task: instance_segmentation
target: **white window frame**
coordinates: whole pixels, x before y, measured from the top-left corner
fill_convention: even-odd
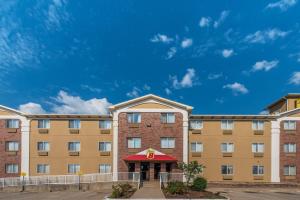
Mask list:
[[[139,137],[131,137],[127,138],[127,147],[131,149],[137,148],[141,148],[141,138]]]
[[[176,144],[175,146],[175,138],[173,137],[161,137],[161,148],[164,149],[171,149],[175,148]],[[165,139],[165,144],[164,142]]]
[[[252,168],[252,174],[255,176],[263,176],[264,174],[264,166],[262,165],[253,165]],[[256,173],[254,173],[255,171],[256,169]]]
[[[295,120],[286,120],[283,122],[284,126],[284,128],[283,126],[284,130],[296,130],[297,125]],[[294,124],[293,126],[291,125]]]
[[[262,120],[253,120],[252,123],[252,129],[255,130],[264,130],[264,126],[265,122]]]
[[[284,146],[284,152],[287,153],[296,153],[297,149],[296,151],[297,146],[296,148],[296,143],[285,143]]]
[[[284,176],[296,176],[297,172],[296,165],[284,165]],[[286,172],[287,169],[287,174]]]
[[[69,128],[72,129],[80,129],[81,127],[81,120],[79,119],[73,119],[69,120]]]
[[[223,142],[225,143],[221,143],[221,152],[224,153],[233,153],[234,151],[234,143],[230,142]],[[223,148],[224,147],[226,148]]]
[[[80,141],[70,141],[72,142],[68,142],[68,151],[71,152],[80,152],[81,146],[81,145]],[[72,144],[75,144],[75,146],[72,146]],[[71,148],[76,147],[73,149]]]
[[[190,123],[190,129],[195,130],[203,129],[203,120],[191,120]]]
[[[101,120],[100,119],[99,124],[100,129],[104,129],[107,130],[111,129],[112,125],[112,121],[110,120]]]
[[[37,150],[39,151],[43,151],[48,152],[50,149],[50,145],[48,141],[38,141],[37,144]],[[42,148],[41,149],[39,148],[40,146],[38,145],[41,145]]]
[[[6,128],[19,128],[20,122],[18,119],[7,119],[6,122]]]
[[[221,129],[224,130],[233,130],[234,126],[234,121],[232,120],[221,120]]]
[[[200,142],[191,142],[191,152],[198,153],[199,152],[203,152],[203,144]],[[193,145],[195,145],[195,149],[193,149]]]
[[[134,124],[141,123],[141,113],[133,112],[135,113],[127,113],[127,119],[128,123]]]
[[[38,128],[41,129],[49,129],[50,127],[50,119],[38,119]]]
[[[98,143],[99,147],[99,151],[102,152],[111,152],[111,142],[102,142],[102,141]],[[103,149],[101,148],[104,147]]]
[[[6,151],[13,152],[19,151],[19,142],[15,141],[6,141],[5,143],[5,147]]]
[[[161,113],[161,118],[160,116],[161,122],[161,123],[166,124],[171,124],[175,123],[175,113]]]
[[[36,168],[36,172],[39,174],[49,174],[50,170],[50,168],[49,164],[37,164]]]
[[[264,153],[264,143],[259,142],[257,143],[252,143],[251,147],[252,149],[252,153]],[[262,147],[262,150],[259,148]]]
[[[221,165],[221,173],[222,175],[233,175],[234,174],[234,170],[233,165],[226,164],[228,165],[224,164],[226,165]],[[226,173],[224,174],[223,171],[223,167],[226,167]]]
[[[111,165],[109,164],[100,164],[99,167],[99,173],[103,173],[101,174],[106,173],[111,173]]]
[[[75,174],[80,172],[80,164],[68,164],[68,173],[71,174]]]
[[[5,167],[5,173],[8,174],[15,174],[19,172],[19,165],[17,164],[12,163],[10,164],[6,164]]]

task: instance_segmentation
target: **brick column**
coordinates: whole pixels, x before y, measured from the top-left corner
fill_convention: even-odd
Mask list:
[[[150,162],[150,166],[149,171],[150,175],[149,176],[150,180],[154,180],[154,163],[152,162]]]
[[[160,172],[166,172],[166,165],[163,161],[161,164],[161,168]]]

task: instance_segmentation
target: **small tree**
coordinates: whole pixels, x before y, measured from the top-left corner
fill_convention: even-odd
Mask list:
[[[195,176],[202,172],[204,168],[204,166],[200,164],[196,161],[192,161],[189,163],[185,163],[183,162],[178,164],[178,168],[182,170],[184,175],[186,179],[187,186],[191,186],[190,185],[191,180],[195,178]]]

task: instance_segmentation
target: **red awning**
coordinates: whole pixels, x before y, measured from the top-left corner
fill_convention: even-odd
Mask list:
[[[125,161],[177,161],[177,159],[171,156],[167,155],[155,155],[153,159],[148,159],[146,155],[130,155],[124,158]]]

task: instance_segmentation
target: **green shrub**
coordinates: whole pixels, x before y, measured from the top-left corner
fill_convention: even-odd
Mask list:
[[[202,191],[206,189],[207,185],[207,180],[205,178],[201,177],[198,177],[194,179],[193,182],[192,189],[198,191]]]
[[[121,184],[113,185],[112,188],[112,193],[110,197],[113,198],[129,198],[135,191],[136,190],[132,187],[133,186],[127,183],[123,183]]]
[[[177,181],[171,181],[173,182],[169,182],[166,189],[168,193],[173,194],[182,194],[186,193],[187,189],[187,188],[184,184],[183,182]]]

